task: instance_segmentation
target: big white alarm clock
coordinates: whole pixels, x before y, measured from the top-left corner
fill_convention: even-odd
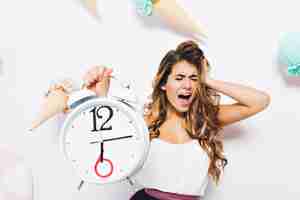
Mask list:
[[[62,126],[60,136],[60,145],[65,158],[70,162],[76,172],[82,180],[78,188],[79,190],[84,182],[100,184],[114,183],[126,179],[130,180],[129,177],[136,173],[142,166],[146,158],[149,147],[149,135],[147,126],[140,111],[134,102],[117,96],[97,97],[94,92],[87,89],[83,89],[72,93],[71,92],[68,103],[69,111]],[[130,90],[129,85],[123,88]]]

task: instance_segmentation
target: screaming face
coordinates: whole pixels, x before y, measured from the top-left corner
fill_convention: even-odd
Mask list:
[[[165,85],[160,88],[165,91],[169,102],[175,109],[176,111],[181,112],[187,112],[191,103],[192,103],[193,99],[195,95],[195,90],[197,86],[198,82],[198,73],[196,67],[186,61],[180,61],[173,66],[171,74],[168,77],[167,81]]]

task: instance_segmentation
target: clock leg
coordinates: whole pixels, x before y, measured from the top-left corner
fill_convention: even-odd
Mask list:
[[[80,190],[84,183],[83,179],[82,181],[81,179],[79,186],[77,187],[78,191]]]

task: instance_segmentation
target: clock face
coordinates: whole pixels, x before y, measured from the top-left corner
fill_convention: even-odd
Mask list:
[[[99,100],[95,99],[87,102],[75,109],[66,120],[62,132],[62,145],[64,153],[75,169],[81,178],[85,181],[97,183],[108,183],[118,181],[123,179],[130,175],[141,163],[145,158],[147,152],[148,136],[145,126],[142,121],[137,120],[136,115],[132,109],[123,103],[117,101]]]

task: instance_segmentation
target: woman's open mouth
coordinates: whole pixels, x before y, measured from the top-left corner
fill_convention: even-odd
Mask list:
[[[181,106],[187,106],[191,103],[192,99],[192,94],[179,94],[177,97],[178,101]]]

